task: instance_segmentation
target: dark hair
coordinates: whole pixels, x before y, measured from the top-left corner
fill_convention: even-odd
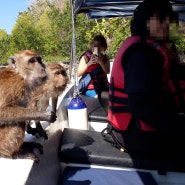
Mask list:
[[[101,42],[101,46],[105,48],[106,50],[107,48],[107,43],[105,37],[102,35],[98,35],[93,38],[93,42],[96,41],[100,41]]]
[[[170,20],[178,22],[178,17],[173,11],[171,3],[167,0],[144,0],[143,2],[138,5],[134,12],[133,17],[131,21],[131,27],[130,25],[131,32],[133,35],[137,35],[142,37],[146,37],[149,36],[149,32],[147,29],[146,24],[147,26],[147,21],[152,15],[156,14],[158,15],[160,20],[162,21],[163,20],[168,16],[169,16]],[[177,20],[174,20],[175,19]]]

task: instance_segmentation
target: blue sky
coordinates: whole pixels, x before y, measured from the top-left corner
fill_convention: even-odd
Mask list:
[[[29,0],[0,0],[0,29],[4,29],[9,34],[11,34],[11,32],[15,24],[18,17],[19,12],[21,12],[26,11],[28,6],[29,6]]]

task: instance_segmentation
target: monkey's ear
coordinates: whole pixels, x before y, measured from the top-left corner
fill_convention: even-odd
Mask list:
[[[10,56],[8,59],[9,61],[9,65],[13,67],[14,68],[16,68],[16,61],[14,56]]]

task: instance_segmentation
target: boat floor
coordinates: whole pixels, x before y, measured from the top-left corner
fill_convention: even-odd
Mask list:
[[[91,165],[69,163],[65,168],[59,185],[93,185],[100,185],[100,181],[102,185],[113,185],[111,184],[120,185],[185,185],[185,181],[184,180],[185,176],[184,173],[174,172],[167,172],[166,175],[160,175],[156,172],[158,171],[150,170],[143,170],[145,169],[140,170],[132,168],[116,167],[109,166]]]

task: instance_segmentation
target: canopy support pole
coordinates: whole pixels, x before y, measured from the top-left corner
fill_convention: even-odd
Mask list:
[[[74,68],[74,88],[73,97],[75,97],[79,94],[78,87],[78,81],[77,70],[78,66],[77,64],[76,49],[76,17],[74,12],[75,0],[71,0],[72,20],[72,40],[71,53],[72,53],[71,57],[71,61],[73,65],[72,65]]]

